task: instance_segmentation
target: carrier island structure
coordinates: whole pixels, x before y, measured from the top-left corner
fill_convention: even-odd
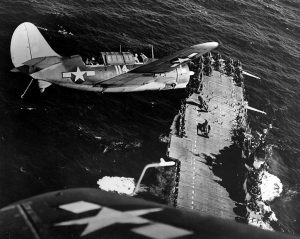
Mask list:
[[[187,88],[189,92],[187,97],[182,103],[179,114],[175,116],[171,129],[170,140],[167,151],[167,156],[171,159],[177,161],[177,180],[174,194],[175,206],[179,208],[191,209],[197,211],[203,215],[214,216],[227,219],[237,219],[239,215],[239,203],[245,199],[241,195],[243,176],[238,174],[242,172],[242,159],[244,153],[239,139],[247,127],[247,110],[248,104],[244,97],[244,85],[240,62],[229,60],[225,61],[221,59],[219,54],[213,56],[209,54],[192,63],[195,73],[191,78]]]

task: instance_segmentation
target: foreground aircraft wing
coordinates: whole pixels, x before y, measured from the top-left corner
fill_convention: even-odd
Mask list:
[[[39,239],[48,239],[53,238],[57,239],[74,238],[102,239],[121,238],[170,239],[187,238],[237,238],[250,239],[263,238],[267,239],[288,238],[295,238],[289,235],[267,231],[250,226],[241,224],[236,222],[208,216],[204,216],[194,211],[180,210],[163,205],[143,200],[101,191],[97,189],[80,188],[57,191],[33,197],[10,205],[0,210],[0,237],[5,238],[26,239],[30,238]]]
[[[137,73],[161,73],[168,72],[173,70],[177,67],[184,63],[186,63],[193,59],[198,57],[214,49],[218,46],[218,42],[206,42],[208,43],[199,44],[186,48],[168,56],[162,58],[156,61],[152,62],[148,64],[135,69],[130,72]]]

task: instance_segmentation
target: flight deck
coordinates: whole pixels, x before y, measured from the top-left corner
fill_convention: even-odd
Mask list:
[[[242,157],[242,150],[231,149],[234,144],[235,130],[246,125],[246,110],[244,98],[244,89],[243,84],[237,84],[232,77],[218,71],[213,70],[209,76],[203,75],[199,81],[199,89],[190,94],[183,104],[179,116],[176,117],[176,122],[172,125],[177,125],[177,129],[172,131],[170,137],[170,142],[167,153],[170,158],[179,162],[177,180],[178,178],[175,196],[176,206],[180,208],[195,210],[203,215],[207,215],[230,219],[235,219],[238,215],[233,211],[236,206],[236,202],[227,190],[225,179],[213,170],[215,165],[219,165],[219,169],[222,169],[222,164],[226,164],[225,160],[230,160],[230,151],[234,151],[235,156]],[[228,172],[222,172],[225,174],[234,174],[235,171],[225,167]],[[207,107],[203,110],[203,103]]]

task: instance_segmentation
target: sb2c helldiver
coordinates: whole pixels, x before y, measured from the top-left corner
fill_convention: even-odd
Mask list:
[[[81,90],[99,92],[131,92],[155,90],[165,90],[185,88],[194,72],[190,70],[187,63],[196,58],[212,50],[218,46],[218,42],[210,42],[194,45],[162,58],[158,60],[150,59],[144,63],[137,63],[136,58],[131,52],[102,52],[102,56],[104,64],[100,65],[88,65],[83,62],[81,56],[77,55],[66,57],[61,56],[54,51],[46,41],[35,25],[26,22],[19,25],[15,30],[12,37],[10,49],[12,61],[15,67],[12,71],[25,73],[31,76],[32,80],[26,90],[27,90],[34,78],[38,81],[40,89],[42,93],[46,88],[52,84],[56,84],[62,86]]]

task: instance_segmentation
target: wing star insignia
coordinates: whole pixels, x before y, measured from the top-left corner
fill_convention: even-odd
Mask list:
[[[86,228],[81,234],[82,237],[95,231],[109,226],[118,223],[125,224],[129,223],[136,224],[143,224],[148,223],[151,221],[138,216],[144,215],[149,213],[161,211],[162,209],[158,208],[129,211],[124,212],[105,207],[103,207],[95,216],[69,221],[61,222],[54,225],[59,226],[80,225],[87,224]]]
[[[84,230],[80,236],[85,236],[96,231],[109,226],[116,224],[145,224],[145,225],[131,229],[132,232],[141,235],[149,237],[155,239],[170,239],[174,238],[193,234],[193,232],[187,230],[162,223],[158,223],[145,218],[140,217],[140,216],[155,212],[158,212],[164,210],[161,208],[154,208],[134,210],[124,211],[120,211],[110,208],[101,206],[96,204],[82,201],[72,203],[59,206],[59,208],[75,213],[79,213],[78,210],[81,212],[85,212],[101,208],[99,212],[96,215],[79,219],[61,222],[54,224],[56,226],[86,225]],[[76,209],[76,207],[80,207],[80,209]]]
[[[173,65],[170,67],[176,67],[181,64],[190,60],[190,58],[191,58],[198,54],[199,53],[193,53],[189,55],[185,58],[182,58],[178,57],[177,60],[173,61],[171,61]]]
[[[101,206],[97,204],[92,203],[83,201],[77,201],[77,202],[61,205],[58,207],[60,208],[67,211],[77,214],[101,208]]]

